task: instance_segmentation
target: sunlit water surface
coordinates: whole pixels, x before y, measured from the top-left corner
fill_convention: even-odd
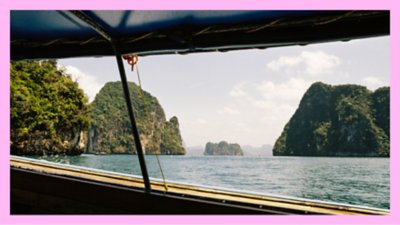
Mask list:
[[[317,157],[252,157],[218,156],[159,156],[159,157],[166,180],[202,185],[263,193],[289,196],[326,201],[389,209],[390,205],[389,158],[339,158]],[[84,154],[80,156],[45,156],[33,158],[54,162],[87,167],[129,174],[141,175],[137,155],[109,155],[105,156]],[[147,166],[151,178],[162,178],[155,156],[146,156]]]

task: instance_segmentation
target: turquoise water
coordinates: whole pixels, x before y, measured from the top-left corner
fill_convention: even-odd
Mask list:
[[[166,180],[202,185],[271,194],[350,204],[389,209],[390,205],[390,187],[389,158],[338,158],[316,157],[246,157],[224,156],[159,156]],[[136,175],[141,175],[138,161],[136,155],[109,155],[105,156],[93,155],[82,155],[80,156],[38,157],[33,158],[50,161]],[[161,178],[161,174],[155,156],[146,156],[147,165],[150,177]]]

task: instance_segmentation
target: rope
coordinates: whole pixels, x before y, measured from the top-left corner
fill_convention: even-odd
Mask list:
[[[282,21],[284,19],[279,19],[275,20],[269,23],[256,28],[245,32],[246,33],[252,33],[266,28],[271,27],[276,24]]]
[[[343,15],[335,17],[335,18],[327,20],[320,22],[315,23],[315,25],[323,25],[334,22],[347,17],[353,14],[354,13],[356,12],[354,11],[350,11]]]
[[[126,55],[122,57],[128,61],[128,62],[132,67],[132,71],[134,70],[135,64],[136,66],[136,70],[138,81],[138,82],[140,89],[140,97],[144,108],[145,114],[145,118],[149,118],[148,113],[148,111],[145,102],[144,95],[142,87],[141,82],[139,71],[138,62],[138,55]],[[165,178],[161,163],[160,162],[157,151],[155,155],[156,157],[157,163],[160,170],[161,175],[163,180],[164,187],[166,192],[168,191],[168,186],[165,180]]]

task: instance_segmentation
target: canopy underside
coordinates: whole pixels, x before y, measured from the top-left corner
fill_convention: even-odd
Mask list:
[[[174,54],[184,54],[197,52],[224,51],[243,49],[260,49],[272,47],[295,45],[304,45],[323,42],[340,41],[384,35],[388,35],[390,30],[389,21],[389,11],[81,11],[89,18],[104,29],[114,40],[122,54],[133,53],[141,55]],[[111,44],[86,23],[82,21],[69,11],[11,11],[11,60],[26,59],[79,57],[88,56],[110,56],[115,54]]]

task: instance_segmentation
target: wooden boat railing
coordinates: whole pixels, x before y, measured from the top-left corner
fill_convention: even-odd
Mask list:
[[[247,193],[236,192],[211,188],[168,182],[168,191],[166,191],[163,182],[151,179],[152,195],[183,199],[190,201],[204,201],[206,203],[236,207],[248,209],[245,214],[251,213],[278,214],[322,214],[345,215],[385,215],[389,213],[388,210],[332,203],[285,197],[262,195]],[[126,188],[138,191],[143,195],[150,195],[144,192],[144,184],[141,178],[130,175],[104,171],[74,166],[59,164],[19,157],[11,156],[11,169],[16,174],[21,173],[51,176],[57,178],[59,183],[66,182],[71,178],[80,181],[88,181],[100,184],[110,185],[116,190],[120,188]],[[29,183],[21,181],[23,176],[16,176],[11,178],[11,198],[16,197],[15,200],[19,199],[20,203],[24,202],[23,198],[17,197],[20,190],[25,188],[24,193],[29,192]],[[189,211],[190,214],[208,214],[209,212],[203,208],[199,208],[198,211]],[[179,206],[171,206],[176,208],[174,213],[185,214],[185,209],[179,209]],[[151,211],[146,213],[164,214],[161,208],[161,211]],[[46,195],[47,193],[35,194],[39,202],[41,195]],[[138,213],[132,208],[130,213],[134,214]],[[229,213],[229,211],[221,211],[222,214]],[[75,193],[80,191],[77,186]],[[101,196],[98,196],[98,201],[101,201]],[[103,213],[109,212],[105,209]],[[118,191],[114,191],[116,196]],[[218,211],[212,212],[219,214]],[[166,211],[167,214],[171,209]]]

